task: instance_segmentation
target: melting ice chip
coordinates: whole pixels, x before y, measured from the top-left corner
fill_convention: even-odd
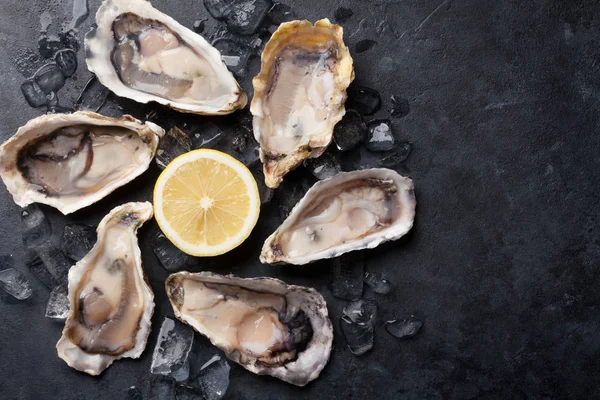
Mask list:
[[[0,272],[0,287],[6,292],[16,299],[19,300],[24,300],[30,297],[32,293],[32,289],[28,280],[18,271],[13,268],[9,268]]]
[[[68,297],[67,285],[60,285],[55,287],[50,294],[49,299],[47,304],[45,316],[48,318],[60,320],[64,320],[67,318],[70,308]]]
[[[385,294],[389,293],[391,289],[391,285],[390,281],[378,275],[369,272],[365,272],[364,277],[364,282],[376,293],[381,294]]]
[[[377,310],[377,306],[375,302],[368,300],[359,300],[349,304],[343,310],[343,315],[341,319],[341,325],[349,350],[356,356],[364,354],[373,348],[373,325],[376,319]]]
[[[194,332],[192,328],[168,317],[166,317],[163,322],[155,349],[153,355],[151,369],[151,373],[162,375],[170,375],[179,381],[187,379],[189,375],[189,364],[188,357],[193,344]]]

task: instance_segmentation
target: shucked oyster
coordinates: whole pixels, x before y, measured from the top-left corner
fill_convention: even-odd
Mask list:
[[[315,184],[295,207],[280,227],[265,241],[260,258],[262,263],[272,263],[281,262],[302,265],[319,259],[335,257],[350,251],[375,247],[385,241],[398,239],[409,231],[413,224],[416,203],[412,180],[404,177],[390,169],[368,169],[360,171],[341,173],[329,179],[323,180]]]
[[[115,360],[121,358],[138,358],[145,348],[151,325],[151,318],[154,308],[153,294],[145,279],[141,263],[141,253],[137,243],[136,231],[143,223],[152,217],[152,205],[148,202],[143,203],[127,203],[114,209],[104,217],[97,229],[99,239],[90,252],[69,271],[68,293],[70,305],[70,310],[61,338],[57,344],[58,355],[72,368],[97,376]]]
[[[301,387],[317,378],[329,359],[333,336],[332,326],[324,299],[317,291],[311,288],[288,285],[279,280],[270,278],[258,278],[246,279],[233,276],[223,276],[207,272],[193,274],[185,271],[170,275],[166,282],[167,293],[177,317],[211,340],[213,344],[223,350],[228,357],[250,371],[260,375],[267,374]]]
[[[96,18],[97,27],[88,33],[85,40],[87,68],[97,75],[101,83],[118,95],[143,103],[154,101],[184,112],[213,115],[230,113],[246,105],[247,97],[221,60],[220,53],[203,38],[151,6],[150,2],[143,0],[105,0],[97,11]]]
[[[327,18],[313,24],[308,21],[294,21],[281,24],[265,47],[261,59],[261,72],[253,80],[255,94],[251,106],[254,134],[261,147],[260,158],[264,165],[265,183],[272,188],[278,187],[286,173],[298,166],[306,157],[319,157],[331,142],[334,126],[345,114],[346,89],[354,78],[353,62],[349,52],[342,39],[343,29],[338,25],[332,25]]]
[[[72,114],[60,114],[44,115],[30,121],[0,147],[0,175],[15,202],[23,207],[34,202],[47,204],[58,209],[65,215],[96,202],[141,174],[147,169],[156,151],[159,139],[165,130],[150,122],[143,123],[129,116],[116,119],[89,112],[77,112]]]

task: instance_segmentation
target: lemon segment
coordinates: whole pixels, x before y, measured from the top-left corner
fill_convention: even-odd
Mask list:
[[[257,184],[251,173],[241,162],[226,154],[215,150],[199,149],[179,156],[168,165],[158,178],[154,191],[154,205],[155,217],[162,231],[169,240],[182,251],[195,256],[212,256],[222,254],[238,246],[248,237],[256,223],[260,212],[260,201]]]

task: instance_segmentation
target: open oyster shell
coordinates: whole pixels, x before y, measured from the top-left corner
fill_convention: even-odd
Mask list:
[[[301,265],[320,259],[335,257],[354,250],[373,248],[386,241],[398,239],[410,230],[414,221],[416,202],[412,180],[401,176],[397,172],[387,169],[368,169],[359,171],[340,173],[331,178],[317,182],[298,203],[284,222],[264,243],[260,258],[263,263],[285,263]]]
[[[94,203],[143,173],[148,167],[155,154],[160,137],[164,135],[164,130],[150,121],[143,124],[138,120],[127,115],[117,119],[90,112],[77,112],[72,114],[54,114],[37,117],[19,129],[15,135],[0,146],[0,176],[15,201],[21,208],[35,202],[49,205],[58,209],[64,214],[68,214]]]
[[[334,126],[345,114],[346,89],[354,78],[353,62],[348,49],[343,42],[343,29],[338,25],[331,24],[327,18],[312,24],[308,21],[292,21],[281,24],[266,45],[261,57],[261,72],[253,79],[254,95],[251,105],[254,135],[261,147],[260,158],[264,165],[265,183],[272,188],[278,187],[286,173],[298,166],[306,157],[319,157],[331,142]]]
[[[228,114],[246,105],[247,98],[235,79],[222,62],[220,52],[209,44],[205,39],[156,9],[146,0],[105,0],[99,8],[96,15],[97,28],[91,30],[85,37],[86,58],[88,69],[97,75],[100,82],[120,97],[126,97],[141,103],[157,102],[183,112],[211,115]]]
[[[56,346],[59,356],[72,368],[97,376],[117,359],[124,358],[138,358],[145,348],[151,325],[151,318],[154,308],[153,294],[146,280],[141,261],[141,255],[136,235],[137,229],[146,221],[152,217],[153,212],[151,202],[138,203],[132,202],[117,207],[104,217],[97,228],[98,241],[87,255],[69,270],[68,294],[70,305],[70,309],[62,335]]]
[[[208,272],[192,273],[183,271],[169,276],[166,282],[166,290],[176,316],[210,339],[213,344],[223,350],[227,357],[254,373],[261,375],[267,374],[301,387],[317,378],[329,359],[332,346],[333,332],[325,301],[317,291],[311,288],[289,285],[274,278],[240,278],[232,275],[224,276]]]

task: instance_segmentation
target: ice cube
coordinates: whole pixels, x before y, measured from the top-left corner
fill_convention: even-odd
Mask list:
[[[172,378],[158,375],[154,375],[151,379],[150,384],[149,394],[148,398],[154,400],[173,400],[175,395],[175,383]]]
[[[337,123],[334,128],[333,138],[335,143],[339,150],[343,151],[347,151],[355,147],[365,139],[367,132],[367,128],[363,121],[361,115],[354,110],[348,110],[340,122]]]
[[[375,293],[380,294],[388,294],[391,290],[391,285],[390,281],[380,276],[373,273],[365,272],[364,275],[364,281]]]
[[[330,288],[331,292],[334,297],[346,300],[356,300],[362,298],[363,286],[364,264],[364,251],[355,252],[347,253],[333,259],[332,258],[331,279]]]
[[[44,213],[37,204],[32,204],[22,209],[21,214],[21,222],[23,242],[26,249],[34,248],[39,245],[45,244],[49,239],[52,232],[49,221]]]
[[[220,51],[222,60],[227,66],[229,70],[239,76],[243,74],[250,58],[254,50],[249,46],[238,41],[228,38],[217,38],[212,45]]]
[[[163,169],[173,160],[180,155],[189,152],[191,149],[191,140],[188,134],[176,127],[172,127],[160,141],[155,160],[159,167]]]
[[[151,245],[155,254],[164,268],[170,272],[176,272],[186,268],[192,264],[193,264],[194,258],[178,249],[158,228],[154,232],[151,241]]]
[[[217,400],[224,396],[229,384],[229,377],[230,367],[225,357],[220,350],[211,345],[209,341],[203,337],[198,337],[194,344],[190,358],[190,378],[186,383],[187,386],[191,386],[197,391],[201,393],[205,400]]]
[[[321,180],[333,177],[334,176],[341,171],[341,169],[337,160],[334,156],[329,153],[325,153],[320,156],[316,158],[309,158],[304,161],[304,165],[317,179]]]
[[[413,317],[407,319],[397,319],[386,322],[385,327],[386,331],[393,336],[397,338],[409,338],[414,336],[418,333],[422,326],[423,322]]]
[[[34,75],[34,79],[42,91],[47,94],[59,90],[63,86],[65,82],[65,78],[59,66],[55,63],[48,63],[40,68]]]
[[[377,311],[377,307],[376,303],[370,300],[358,300],[347,305],[343,310],[343,315],[341,319],[341,327],[349,349],[354,355],[362,355],[373,348],[373,327],[376,320]]]
[[[195,384],[197,388],[201,390],[205,400],[217,400],[222,398],[226,393],[229,383],[229,379],[230,367],[227,361],[220,355],[214,355],[201,366],[199,372],[195,378]]]
[[[37,254],[35,250],[31,249],[27,249],[25,257],[25,263],[29,270],[35,277],[40,282],[50,290],[57,286],[59,283],[50,273],[45,267],[42,261]]]
[[[52,276],[55,282],[58,284],[66,283],[69,268],[74,264],[62,251],[62,250],[49,243],[36,247],[35,250],[44,267]]]
[[[292,21],[298,19],[295,13],[290,6],[280,3],[275,3],[269,11],[268,16],[272,23],[276,25],[280,25],[281,23],[286,22]]]
[[[0,288],[13,297],[18,300],[24,300],[30,297],[32,293],[32,289],[28,280],[18,271],[13,268],[8,268],[0,271]]]
[[[373,89],[365,87],[351,87],[348,91],[348,98],[347,105],[362,115],[369,115],[373,114],[381,108],[381,99],[379,93]]]
[[[233,32],[243,35],[250,35],[256,32],[262,23],[272,6],[272,2],[269,0],[240,0],[233,3],[232,6],[228,12],[225,21],[229,29]]]
[[[390,110],[390,114],[395,117],[401,118],[407,115],[410,111],[410,104],[408,100],[399,96],[392,95],[391,98],[392,103],[392,107]]]
[[[229,13],[231,9],[232,3],[234,3],[234,0],[204,0],[204,5],[207,10],[212,17],[219,20],[225,19]]]
[[[28,104],[32,107],[39,107],[45,105],[48,101],[46,95],[35,81],[31,80],[27,80],[21,84],[21,90]]]
[[[67,285],[63,284],[58,286],[54,288],[50,294],[48,302],[46,307],[46,311],[45,316],[48,318],[60,320],[64,320],[67,318],[70,308]]]
[[[410,153],[411,149],[411,144],[408,142],[402,142],[395,146],[395,149],[391,151],[379,159],[378,162],[382,167],[390,168],[395,166],[405,161],[408,157]]]
[[[92,226],[79,224],[67,224],[64,228],[63,234],[61,238],[60,247],[63,252],[70,258],[73,260],[78,261],[87,255],[94,245],[97,239],[96,229]]]
[[[189,362],[188,357],[193,344],[194,336],[194,331],[191,327],[173,319],[166,317],[163,322],[160,331],[157,343],[154,350],[151,367],[151,374],[170,375],[178,381],[183,381],[189,378]]]
[[[69,49],[65,49],[57,52],[54,57],[56,63],[60,69],[64,77],[68,77],[72,76],[75,72],[78,66],[77,57],[75,51]]]
[[[391,122],[388,120],[374,120],[367,123],[368,131],[367,139],[365,142],[365,146],[368,150],[377,152],[382,151],[388,151],[393,149],[395,141],[392,131]]]
[[[109,94],[109,90],[103,85],[100,82],[95,75],[92,75],[84,87],[76,101],[75,106],[78,110],[98,112],[105,103]]]
[[[184,384],[182,385],[180,384],[175,387],[175,400],[193,400],[204,399],[202,392],[192,387],[190,387]]]

